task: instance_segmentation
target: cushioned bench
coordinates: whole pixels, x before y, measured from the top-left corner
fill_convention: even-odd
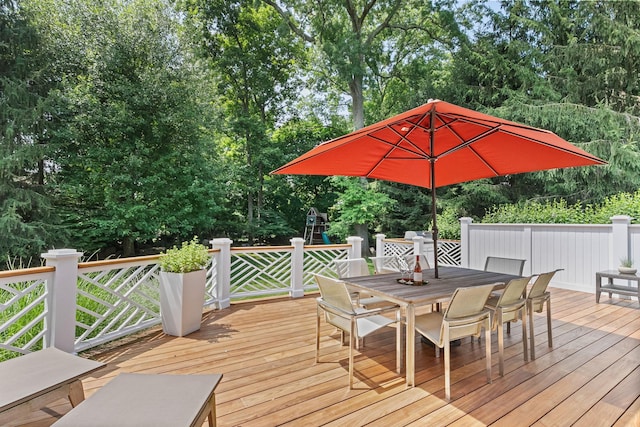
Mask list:
[[[61,398],[68,398],[74,407],[84,400],[84,392],[80,378],[106,365],[105,364],[73,355],[54,348],[49,348],[8,360],[0,363],[0,425],[21,419],[30,412],[37,410]]]
[[[117,376],[82,403],[70,411],[54,424],[55,427],[139,427],[144,426],[165,427],[201,426],[207,417],[211,427],[215,426],[215,401],[214,390],[222,378],[221,374],[189,375],[139,374],[122,373]]]

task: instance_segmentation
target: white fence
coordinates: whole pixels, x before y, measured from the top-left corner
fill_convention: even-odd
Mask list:
[[[551,285],[562,288],[595,293],[595,273],[604,270],[616,270],[622,258],[631,257],[637,266],[640,262],[640,226],[630,224],[631,217],[626,216],[612,217],[612,224],[579,225],[557,224],[473,224],[471,218],[461,218],[461,266],[482,270],[487,256],[494,256],[525,259],[524,274],[535,274],[561,268],[562,270],[555,275]]]
[[[47,267],[0,272],[0,360],[39,348],[54,346],[70,352],[78,352],[160,323],[158,272],[158,256],[78,263],[81,254],[72,249],[60,249],[43,254]],[[628,257],[640,264],[640,225],[630,225],[630,217],[612,217],[612,224],[591,225],[507,224],[473,224],[470,218],[461,218],[461,241],[440,241],[438,247],[439,264],[483,269],[486,256],[496,256],[525,259],[524,274],[533,274],[563,268],[554,278],[552,286],[588,292],[595,292],[595,272],[617,268],[621,258]],[[230,301],[272,295],[304,296],[305,291],[316,289],[312,274],[334,275],[332,260],[360,257],[361,241],[360,237],[349,237],[346,244],[305,246],[302,238],[291,239],[292,246],[232,248],[230,239],[212,239],[211,261],[208,265],[205,306],[221,309],[229,307]],[[402,239],[387,239],[382,233],[376,236],[376,255],[402,255],[421,252],[433,265],[433,244],[422,237],[416,237],[410,241]]]
[[[54,346],[69,352],[78,352],[161,323],[159,304],[159,275],[158,256],[141,257],[79,263],[82,254],[72,249],[61,249],[42,254],[48,266],[36,268],[0,272],[0,360],[37,349]],[[362,238],[349,237],[346,244],[336,245],[305,246],[302,238],[291,239],[292,246],[270,247],[233,248],[229,239],[212,239],[211,260],[207,267],[205,307],[227,308],[232,299],[237,300],[272,295],[303,296],[305,291],[317,289],[312,275],[318,273],[336,277],[331,264],[333,260],[359,256]]]

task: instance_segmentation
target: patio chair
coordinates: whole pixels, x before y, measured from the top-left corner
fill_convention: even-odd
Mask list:
[[[536,278],[527,295],[526,300],[527,311],[529,318],[531,356],[531,360],[535,360],[535,338],[533,316],[533,312],[541,313],[545,304],[546,304],[547,327],[548,339],[548,346],[553,348],[552,335],[550,299],[550,294],[547,290],[548,284],[557,271],[560,271],[561,269],[556,270],[541,274]]]
[[[486,258],[484,270],[494,272],[514,275],[521,276],[523,271],[524,263],[527,261],[523,259],[506,258],[502,257],[489,256]]]
[[[491,384],[491,329],[489,309],[485,308],[485,304],[494,286],[494,284],[479,286],[459,288],[455,290],[444,313],[438,312],[432,312],[417,316],[415,320],[415,330],[436,345],[436,358],[440,353],[440,348],[444,348],[445,393],[446,399],[450,401],[450,342],[462,338],[480,336],[482,329],[485,329],[485,348],[487,382]]]
[[[319,363],[320,335],[320,319],[324,313],[326,322],[349,334],[349,388],[353,389],[354,351],[356,341],[369,335],[385,327],[396,323],[396,371],[400,372],[401,352],[401,344],[400,309],[396,306],[384,309],[367,310],[359,307],[354,307],[348,290],[344,282],[331,278],[319,275],[314,275],[322,296],[317,299],[316,346],[315,362]],[[394,320],[381,314],[392,312],[396,315]]]
[[[364,258],[354,258],[350,259],[337,259],[332,262],[339,279],[361,276],[366,276],[370,274],[368,264]],[[394,304],[384,299],[363,293],[347,285],[352,297],[356,304],[368,309],[391,306]]]
[[[513,321],[522,320],[522,337],[524,361],[528,361],[526,318],[526,288],[531,277],[512,279],[505,287],[500,296],[490,296],[485,306],[492,311],[492,329],[497,329],[498,341],[499,363],[499,370],[500,376],[504,376],[504,323],[508,325]]]
[[[375,273],[377,274],[396,273],[400,271],[400,264],[401,258],[396,255],[391,255],[389,256],[377,256],[369,257],[373,264]]]

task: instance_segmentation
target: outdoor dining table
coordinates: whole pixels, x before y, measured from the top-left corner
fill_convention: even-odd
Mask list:
[[[423,279],[426,283],[419,286],[402,284],[397,281],[401,278],[400,273],[380,274],[354,277],[342,279],[349,285],[367,292],[369,294],[383,298],[399,305],[405,310],[406,326],[406,384],[410,387],[415,386],[415,308],[419,306],[434,304],[449,300],[455,290],[460,287],[480,286],[495,283],[496,290],[504,288],[507,282],[520,276],[486,271],[455,267],[441,266],[439,273],[439,277],[435,279],[433,269],[423,270]]]

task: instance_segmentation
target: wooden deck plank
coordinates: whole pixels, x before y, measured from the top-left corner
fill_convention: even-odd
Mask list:
[[[637,301],[604,298],[596,305],[593,294],[552,289],[552,312],[554,348],[548,348],[545,314],[535,314],[537,360],[525,363],[522,356],[521,329],[517,324],[505,338],[505,377],[497,374],[497,344],[495,332],[492,336],[493,382],[487,385],[484,375],[484,343],[466,341],[452,350],[452,401],[445,402],[442,358],[435,358],[433,348],[416,340],[416,388],[406,388],[403,375],[395,373],[394,330],[389,328],[371,336],[355,360],[355,390],[348,390],[347,358],[348,348],[339,344],[339,334],[322,322],[320,363],[314,363],[315,345],[315,296],[298,299],[287,298],[234,304],[227,310],[205,312],[201,330],[186,337],[167,337],[156,327],[120,346],[113,345],[83,354],[109,365],[84,381],[87,397],[121,372],[176,373],[221,373],[225,375],[216,392],[218,426],[317,426],[462,425],[466,426],[513,425],[638,425],[640,408],[640,369],[637,365],[640,357],[640,312]],[[32,427],[47,427],[71,408],[67,401],[59,401],[14,425]]]

